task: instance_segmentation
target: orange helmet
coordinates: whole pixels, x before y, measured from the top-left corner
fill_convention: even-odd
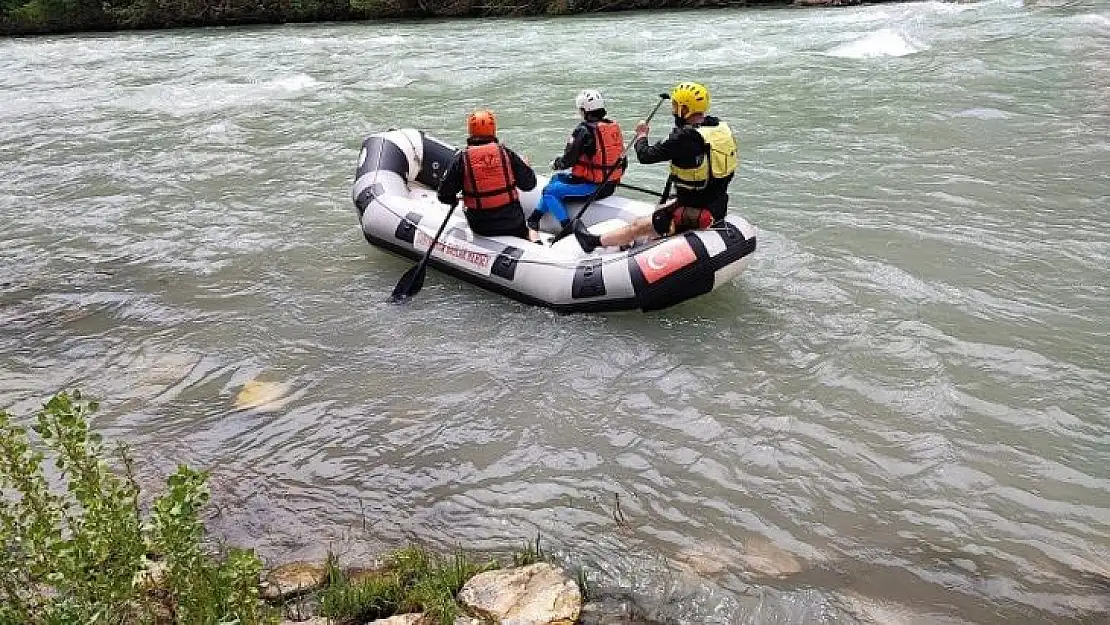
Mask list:
[[[492,111],[486,110],[477,110],[468,115],[467,122],[468,134],[472,137],[485,136],[492,137],[496,135],[496,118]]]

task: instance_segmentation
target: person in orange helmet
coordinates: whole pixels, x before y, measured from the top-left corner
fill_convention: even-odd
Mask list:
[[[477,234],[485,236],[514,236],[533,241],[538,240],[538,233],[528,228],[525,222],[524,211],[519,201],[518,190],[531,191],[537,186],[535,171],[514,152],[500,143],[496,135],[497,128],[495,115],[490,110],[475,110],[467,119],[468,137],[465,148],[461,150],[445,171],[438,188],[437,199],[444,204],[455,205],[461,192],[466,218],[471,229]]]

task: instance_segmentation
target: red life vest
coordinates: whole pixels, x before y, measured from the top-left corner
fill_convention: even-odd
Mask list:
[[[580,154],[578,160],[571,169],[571,175],[598,184],[606,180],[606,173],[610,170],[617,168],[623,149],[623,136],[618,122],[602,121],[597,123],[589,123],[588,127],[594,132],[595,150],[593,155]],[[618,168],[608,178],[608,182],[619,182],[624,170]]]
[[[509,155],[501,145],[495,142],[465,147],[462,165],[462,192],[464,207],[469,210],[493,210],[501,208],[517,200],[518,196]]]

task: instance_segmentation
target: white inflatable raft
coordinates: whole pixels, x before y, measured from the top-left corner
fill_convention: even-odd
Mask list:
[[[519,301],[565,312],[609,311],[635,309],[647,311],[665,308],[713,290],[740,273],[756,249],[756,227],[734,214],[711,229],[636,244],[630,249],[600,248],[587,255],[572,235],[551,243],[560,226],[548,215],[541,223],[543,245],[510,236],[486,237],[471,232],[460,207],[453,214],[428,262],[437,269]],[[378,133],[364,140],[351,194],[367,241],[411,259],[421,258],[450,208],[438,202],[435,193],[440,177],[458,150],[413,128]],[[582,218],[593,233],[600,234],[652,213],[655,205],[614,195],[593,202]],[[534,209],[547,178],[537,174],[538,184],[535,190],[519,194],[526,215]],[[574,216],[582,203],[568,203],[568,211]]]

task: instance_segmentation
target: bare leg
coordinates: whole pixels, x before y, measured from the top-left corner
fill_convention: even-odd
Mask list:
[[[538,231],[530,228],[528,228],[527,233],[527,237],[530,242],[536,242],[540,240]]]
[[[642,236],[655,235],[651,217],[641,217],[636,219],[627,225],[601,235],[600,240],[602,246],[610,247],[623,245],[629,243]]]

